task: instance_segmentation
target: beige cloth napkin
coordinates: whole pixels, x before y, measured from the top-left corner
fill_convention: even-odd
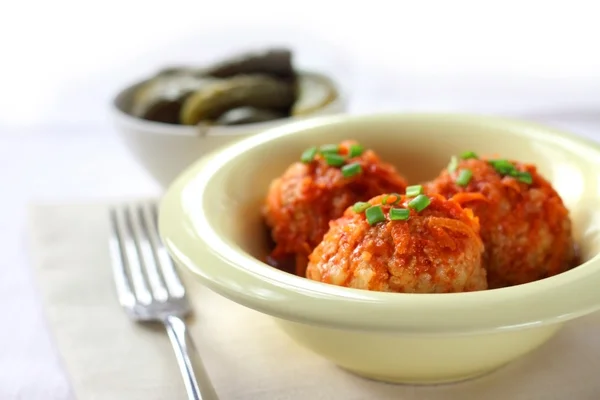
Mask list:
[[[243,399],[362,400],[464,400],[476,399],[505,400],[600,399],[600,314],[589,316],[571,323],[548,343],[537,351],[485,377],[457,384],[425,387],[384,384],[363,379],[342,370],[294,343],[276,327],[269,317],[231,302],[211,292],[189,278],[186,284],[197,314],[190,324],[192,334],[208,372],[221,400]],[[41,290],[47,316],[75,394],[79,400],[167,400],[185,399],[185,392],[168,338],[161,329],[151,330],[129,321],[116,302],[107,252],[108,223],[106,205],[38,205],[30,210],[37,282]]]

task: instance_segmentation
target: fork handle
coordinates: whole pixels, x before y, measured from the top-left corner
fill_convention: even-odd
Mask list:
[[[174,349],[177,360],[185,385],[189,400],[217,400],[217,395],[209,380],[205,369],[201,361],[198,353],[190,336],[187,331],[187,327],[184,321],[176,316],[172,315],[166,317],[163,321],[169,337]],[[201,387],[198,382],[200,379],[202,383]]]

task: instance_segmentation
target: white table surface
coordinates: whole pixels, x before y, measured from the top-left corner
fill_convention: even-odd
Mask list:
[[[108,2],[94,11],[97,19],[72,19],[58,15],[55,11],[77,6],[82,3],[67,0],[48,3],[14,2],[9,10],[31,19],[37,30],[26,29],[4,13],[0,17],[0,45],[7,59],[21,61],[1,64],[0,85],[0,179],[2,185],[0,215],[0,314],[3,322],[0,331],[0,399],[70,399],[69,384],[46,326],[31,270],[25,217],[27,204],[38,201],[67,201],[160,194],[160,189],[130,157],[107,120],[106,106],[111,94],[121,83],[149,72],[163,63],[199,61],[224,52],[229,48],[263,42],[276,29],[257,23],[243,34],[230,26],[246,19],[226,14],[231,2],[220,2],[209,22],[211,33],[194,34],[192,13],[177,13],[179,19],[157,21],[167,11],[144,4],[151,15],[134,30],[125,16],[134,16],[141,4]],[[349,16],[337,20],[332,30],[333,8],[327,18],[305,10],[287,22],[282,16],[277,32],[284,43],[294,43],[301,53],[301,64],[321,67],[338,75],[352,95],[351,112],[383,110],[454,110],[524,115],[600,141],[600,58],[595,41],[600,35],[590,11],[573,6],[577,13],[568,17],[560,7],[544,11],[542,19],[535,6],[526,7],[520,2],[520,17],[505,24],[510,12],[481,20],[458,15],[454,20],[427,14],[427,8],[409,10],[417,16],[401,18],[397,14],[359,15],[361,10],[348,10]],[[262,9],[288,3],[254,2],[254,8]],[[47,46],[39,46],[37,52],[22,51],[37,41]],[[52,9],[28,13],[29,9],[51,4]],[[33,85],[25,91],[21,82],[25,79]],[[419,35],[419,46],[414,45],[414,36]],[[308,21],[312,24],[310,30],[303,29]],[[168,4],[182,5],[183,1],[172,1]],[[19,36],[19,41],[6,39]]]

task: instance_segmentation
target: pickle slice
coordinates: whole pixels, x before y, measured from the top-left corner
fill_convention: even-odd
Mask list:
[[[297,80],[298,95],[291,112],[292,115],[297,116],[309,114],[319,110],[336,99],[338,95],[336,89],[328,80],[314,75],[306,74],[300,74]]]
[[[287,115],[281,112],[273,110],[250,107],[238,107],[230,110],[222,114],[215,122],[216,125],[222,125],[227,126],[238,125],[270,121],[286,117]]]
[[[295,100],[295,89],[293,85],[287,82],[263,75],[239,76],[214,82],[191,94],[184,102],[181,110],[180,119],[181,123],[187,125],[195,125],[202,121],[213,121],[229,110],[241,107],[251,107],[276,111],[289,115],[290,110]]]
[[[203,72],[207,75],[219,78],[227,78],[239,75],[258,74],[262,74],[282,78],[294,78],[295,72],[292,63],[292,52],[284,48],[273,48],[263,51],[246,52],[217,63],[206,68]]]
[[[161,74],[152,79],[138,89],[134,95],[131,113],[136,116],[149,120],[167,123],[178,124],[180,111],[183,102],[187,96],[210,83],[215,81],[215,78],[201,78],[185,73]]]

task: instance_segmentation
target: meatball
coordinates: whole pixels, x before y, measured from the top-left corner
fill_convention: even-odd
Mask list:
[[[440,194],[447,198],[451,198],[463,206],[472,209],[475,215],[479,218],[481,227],[480,233],[485,246],[483,263],[487,271],[489,288],[497,288],[530,282],[561,273],[573,266],[575,255],[571,224],[568,211],[556,191],[537,171],[535,166],[507,160],[471,158],[459,161],[454,156],[451,164],[434,180],[426,185],[426,192]]]
[[[263,215],[271,233],[275,246],[269,258],[271,264],[285,264],[287,260],[294,259],[296,275],[304,276],[309,253],[319,244],[329,227],[329,221],[340,217],[346,208],[358,201],[365,201],[379,194],[391,192],[403,193],[406,187],[406,181],[395,169],[392,165],[382,162],[373,150],[364,150],[356,141],[345,141],[338,145],[329,145],[307,150],[302,156],[302,162],[293,163],[282,175],[271,183],[263,210]]]
[[[348,208],[342,217],[330,223],[330,228],[321,242],[310,255],[306,278],[341,286],[377,291],[412,293],[445,293],[483,290],[487,289],[486,271],[482,267],[483,244],[479,235],[479,223],[471,211],[463,209],[458,203],[438,195],[427,196],[421,195],[419,200],[430,201],[429,205],[419,212],[410,208],[414,198],[400,197],[397,205],[388,204],[397,200],[396,196],[377,196],[368,202],[371,208],[381,207],[380,222],[368,222],[369,209],[362,211],[354,207]],[[395,219],[393,212],[404,213],[404,220]]]

